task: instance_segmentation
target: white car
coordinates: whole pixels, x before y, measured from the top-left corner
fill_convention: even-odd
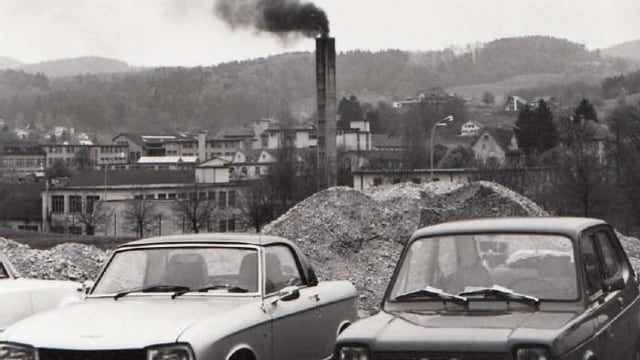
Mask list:
[[[146,360],[331,360],[335,340],[357,317],[357,291],[349,281],[319,281],[305,257],[292,242],[278,237],[227,233],[187,235],[152,238],[125,244],[116,249],[91,290],[83,302],[30,317],[13,325],[0,335],[0,360]]]
[[[22,319],[39,312],[56,308],[75,302],[81,301],[84,296],[83,285],[79,283],[70,281],[42,280],[21,278],[6,257],[0,250],[0,334],[9,326]]]

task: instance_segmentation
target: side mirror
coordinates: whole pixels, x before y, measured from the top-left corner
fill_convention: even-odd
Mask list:
[[[299,298],[300,296],[300,292],[298,287],[296,286],[289,286],[280,290],[278,294],[278,299],[281,301],[286,301],[284,302],[295,300]]]
[[[604,280],[602,284],[602,288],[604,292],[610,292],[619,290],[623,290],[625,287],[625,282],[623,277],[621,276],[617,276],[612,278]]]

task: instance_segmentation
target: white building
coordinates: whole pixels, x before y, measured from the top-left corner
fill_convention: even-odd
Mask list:
[[[461,129],[460,136],[466,137],[475,136],[479,135],[479,134],[483,127],[478,123],[474,121],[468,121],[461,126]]]

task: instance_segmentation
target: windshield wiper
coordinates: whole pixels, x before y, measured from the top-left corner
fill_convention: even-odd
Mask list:
[[[420,298],[434,299],[441,300],[445,302],[452,302],[457,304],[467,306],[468,301],[462,294],[458,295],[447,293],[440,289],[428,286],[426,288],[422,289],[413,290],[396,296],[396,300],[400,301],[405,300]]]
[[[481,296],[485,297],[490,296],[503,300],[510,301],[515,301],[524,303],[532,305],[538,308],[540,304],[540,300],[535,297],[519,293],[507,288],[497,285],[493,285],[495,286],[489,288],[485,287],[473,288],[471,290],[459,293],[458,295],[466,297]]]
[[[211,290],[227,289],[228,293],[246,293],[250,291],[245,288],[234,285],[228,284],[215,284],[213,285],[209,285],[202,287],[194,289],[186,289],[177,291],[172,295],[172,299],[190,292],[207,292]]]
[[[120,292],[114,295],[114,301],[129,294],[137,292],[141,292],[145,293],[152,292],[165,292],[180,291],[189,290],[189,288],[184,286],[172,285],[156,285],[152,286],[133,289]]]

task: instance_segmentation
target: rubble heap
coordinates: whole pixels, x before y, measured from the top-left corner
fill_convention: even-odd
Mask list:
[[[94,246],[70,243],[62,244],[46,250],[37,250],[11,240],[0,238],[0,249],[9,259],[21,276],[32,278],[48,279],[73,280],[84,280],[95,279],[107,258],[107,253]]]
[[[331,188],[317,193],[303,201],[263,229],[264,234],[278,235],[292,240],[298,244],[307,256],[322,279],[347,279],[353,282],[360,293],[360,307],[363,312],[372,312],[378,307],[403,245],[413,231],[420,227],[444,221],[485,217],[510,216],[542,216],[548,213],[528,199],[502,186],[488,182],[477,182],[468,184],[436,183],[420,184],[406,183],[376,187],[364,192],[344,187]]]

